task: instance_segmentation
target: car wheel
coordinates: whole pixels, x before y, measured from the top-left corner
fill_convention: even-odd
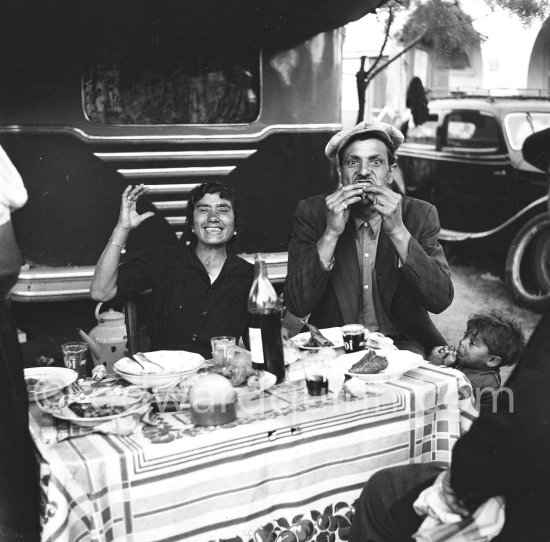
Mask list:
[[[550,306],[550,249],[549,245],[550,237],[550,217],[545,213],[536,216],[527,222],[518,232],[514,238],[506,258],[505,275],[507,284],[516,302],[520,305],[536,310],[543,310]]]
[[[533,253],[533,263],[536,279],[541,288],[546,291],[550,291],[550,228],[543,232],[542,231],[535,241],[535,245]]]

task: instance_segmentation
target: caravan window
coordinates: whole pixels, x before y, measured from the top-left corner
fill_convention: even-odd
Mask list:
[[[82,99],[84,114],[88,121],[101,124],[195,124],[251,123],[259,116],[259,88],[260,54],[258,49],[232,40],[203,40],[186,41],[177,39],[161,39],[157,37],[153,40],[144,40],[140,42],[99,44],[88,48],[82,83]]]

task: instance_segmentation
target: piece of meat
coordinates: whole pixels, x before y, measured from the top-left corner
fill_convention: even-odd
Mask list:
[[[306,342],[304,346],[309,347],[330,347],[334,345],[330,340],[323,336],[319,329],[312,325],[308,323],[307,325],[311,335],[310,339]]]
[[[388,366],[388,360],[383,356],[378,355],[372,350],[368,350],[363,357],[350,368],[350,373],[369,374],[378,374]]]

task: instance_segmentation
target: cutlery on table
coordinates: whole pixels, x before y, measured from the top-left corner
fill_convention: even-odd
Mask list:
[[[149,363],[158,367],[163,371],[165,370],[165,367],[158,363],[153,361],[150,359],[144,354],[140,352],[139,352],[132,355],[131,358],[139,364],[140,364],[142,368],[144,368],[141,362],[144,362]]]

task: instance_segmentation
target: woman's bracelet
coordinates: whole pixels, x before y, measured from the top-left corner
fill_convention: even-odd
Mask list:
[[[119,248],[121,254],[125,254],[126,252],[125,245],[122,245],[110,239],[109,242],[109,244],[113,245]]]

